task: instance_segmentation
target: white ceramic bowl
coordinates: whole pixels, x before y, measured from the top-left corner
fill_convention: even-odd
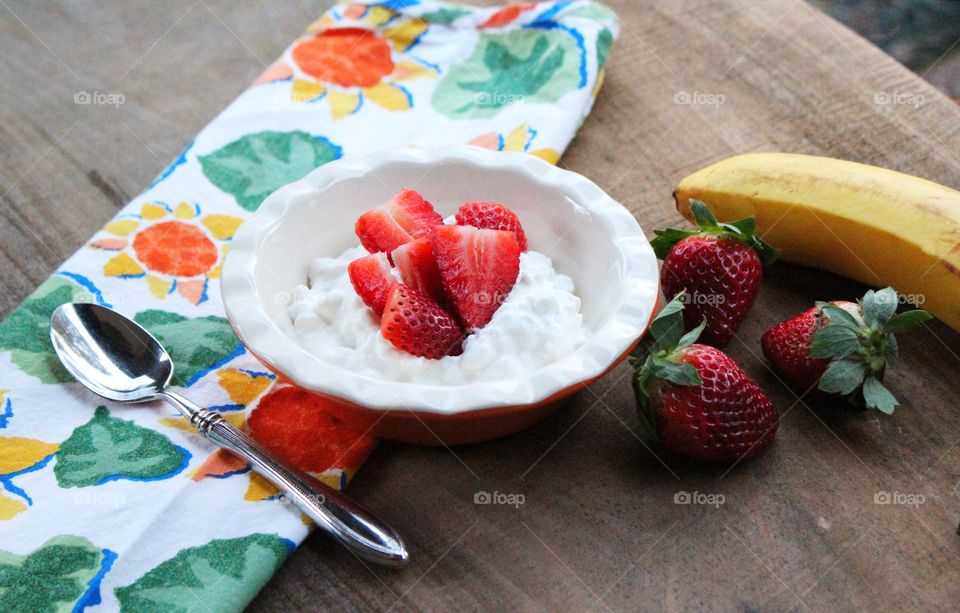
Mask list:
[[[656,257],[635,218],[591,181],[526,154],[493,152],[468,145],[439,148],[390,150],[366,157],[332,162],[270,195],[234,237],[223,269],[221,287],[228,318],[244,344],[270,368],[300,386],[327,396],[337,405],[337,415],[359,427],[372,427],[382,436],[427,443],[481,440],[514,431],[549,412],[543,409],[599,377],[625,357],[645,331],[656,308],[659,285]],[[416,188],[447,218],[466,200],[502,201],[518,214],[532,249],[546,253],[560,272],[573,278],[591,336],[577,351],[534,372],[509,380],[448,386],[385,381],[358,374],[312,355],[297,342],[284,297],[307,279],[308,264],[319,256],[335,256],[359,242],[353,231],[356,218],[404,188]],[[412,428],[420,430],[419,436],[404,431]]]

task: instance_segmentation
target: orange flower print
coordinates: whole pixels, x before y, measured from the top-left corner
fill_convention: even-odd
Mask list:
[[[297,65],[307,74],[318,80],[333,83],[342,87],[371,87],[377,85],[382,78],[392,73],[395,67],[389,45],[372,31],[360,28],[341,28],[324,31],[294,47],[292,56]]]
[[[133,242],[133,249],[137,257],[149,270],[176,277],[193,277],[204,273],[212,269],[219,256],[216,246],[200,229],[181,221],[167,221],[152,226],[137,234]]]
[[[308,34],[295,43],[278,63],[272,66],[257,82],[266,83],[288,78],[291,82],[291,97],[294,102],[327,102],[334,119],[341,119],[359,111],[366,101],[389,111],[406,111],[414,105],[413,97],[403,83],[419,78],[439,76],[436,68],[408,53],[426,31],[429,24],[419,18],[400,15],[383,7],[351,4],[342,9],[341,20],[317,23]]]
[[[115,220],[105,227],[101,236],[90,243],[91,248],[116,252],[104,265],[104,276],[128,279],[144,279],[153,295],[162,299],[174,293],[196,305],[206,300],[209,279],[219,278],[220,268],[229,241],[242,221],[239,217],[215,214],[202,216],[198,205],[182,203],[173,208],[161,203],[150,202],[141,207],[140,214]]]
[[[216,372],[221,387],[235,404],[222,405],[218,407],[229,422],[239,429],[246,429],[259,442],[279,457],[302,469],[332,487],[342,489],[372,452],[378,442],[371,435],[353,430],[332,416],[326,400],[320,396],[276,379],[273,374],[226,367]],[[248,485],[243,499],[254,502],[271,499],[278,495],[278,489],[255,473],[249,473],[248,463],[221,449],[212,454],[188,476],[198,482],[209,478],[224,479],[248,473]],[[162,424],[196,434],[194,428],[182,417],[161,419]],[[247,411],[253,407],[248,419]]]
[[[525,2],[506,6],[493,14],[488,20],[478,26],[480,29],[501,27],[511,23],[515,20],[524,12],[532,9],[536,7],[536,2]]]

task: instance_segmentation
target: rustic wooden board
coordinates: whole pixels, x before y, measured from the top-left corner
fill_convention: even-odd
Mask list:
[[[766,388],[784,416],[777,445],[753,462],[727,469],[694,465],[651,451],[639,440],[627,367],[620,367],[540,426],[503,440],[451,450],[384,444],[357,477],[350,491],[389,518],[412,543],[413,563],[400,573],[365,567],[317,534],[298,550],[253,605],[253,609],[304,608],[787,610],[955,608],[960,599],[960,433],[956,407],[960,336],[936,322],[903,338],[903,359],[888,379],[905,403],[893,418],[839,417],[833,407],[797,399],[763,366],[757,340],[764,329],[821,298],[853,297],[863,289],[841,278],[781,263],[768,270],[760,300],[729,352]],[[632,210],[647,230],[679,221],[669,196],[683,175],[727,155],[754,150],[786,150],[847,158],[913,173],[955,187],[960,186],[960,110],[922,81],[854,34],[800,0],[607,1],[623,18],[623,33],[613,52],[608,78],[594,112],[561,164],[591,177]],[[4,3],[0,10],[0,110],[0,265],[6,290],[0,298],[0,312],[6,313],[141,188],[324,7],[319,2],[246,3],[137,0],[123,3]],[[73,105],[73,94],[80,91],[122,92],[127,100],[120,108]],[[475,492],[522,493],[520,508],[474,505]],[[679,491],[724,495],[719,508],[673,504]],[[874,504],[876,492],[923,494],[919,507]],[[877,104],[876,94],[912,96],[923,104]],[[683,94],[713,96],[720,104],[680,104]]]

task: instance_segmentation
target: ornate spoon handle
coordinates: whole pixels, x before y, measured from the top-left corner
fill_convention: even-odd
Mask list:
[[[254,440],[224,420],[218,413],[210,411],[171,391],[165,390],[161,394],[206,438],[247,460],[257,472],[279,487],[294,503],[318,525],[361,558],[386,566],[402,566],[410,559],[403,540],[393,529],[371,512],[358,505],[340,492],[303,472],[275,458]]]

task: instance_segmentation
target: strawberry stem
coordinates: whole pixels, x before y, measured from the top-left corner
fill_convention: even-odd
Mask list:
[[[665,380],[678,385],[689,386],[700,385],[702,382],[695,368],[691,365],[681,361],[683,350],[696,342],[706,325],[706,318],[699,326],[685,334],[682,313],[687,294],[682,290],[664,307],[653,321],[643,340],[631,355],[631,362],[636,370],[634,378],[635,387],[645,396],[649,396],[649,384],[656,379]]]
[[[899,404],[882,382],[886,366],[897,357],[896,334],[915,328],[933,316],[921,309],[896,314],[899,298],[895,291],[889,287],[878,291],[870,290],[859,300],[856,314],[831,303],[816,303],[820,310],[818,317],[826,317],[827,324],[813,333],[808,351],[811,357],[825,359],[831,361],[818,383],[818,388],[825,392],[846,395],[858,393],[852,400],[890,415]]]
[[[756,235],[756,220],[751,217],[728,223],[721,223],[703,202],[691,198],[690,207],[699,230],[694,231],[671,228],[664,230],[655,230],[655,238],[649,241],[659,259],[665,259],[669,252],[676,243],[690,236],[703,235],[712,235],[734,239],[745,243],[756,251],[762,264],[770,264],[778,258],[779,251],[761,238]]]

